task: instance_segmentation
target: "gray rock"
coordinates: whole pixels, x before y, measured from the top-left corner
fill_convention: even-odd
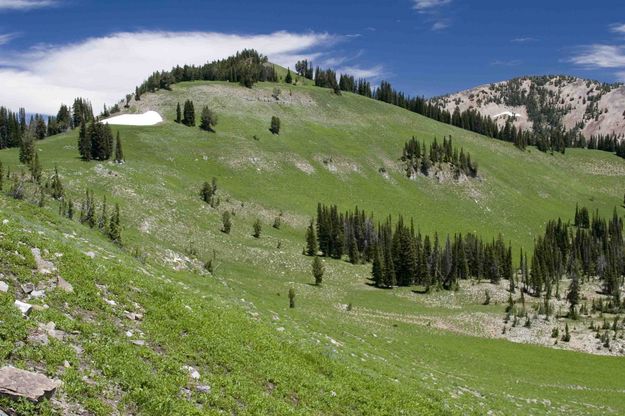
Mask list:
[[[67,333],[61,330],[56,329],[56,324],[53,322],[49,322],[45,325],[40,323],[38,326],[39,330],[46,333],[49,336],[55,339],[62,341],[67,337]]]
[[[14,399],[24,398],[33,402],[38,402],[44,398],[50,398],[62,383],[60,381],[51,379],[42,374],[32,372],[19,369],[12,367],[4,367],[0,369],[0,395],[4,395]]]
[[[21,287],[24,293],[29,294],[35,289],[34,285],[31,283],[26,283],[22,285],[21,286]]]
[[[49,343],[49,339],[46,333],[39,332],[35,332],[29,335],[28,334],[27,341],[28,343],[34,345],[48,345]]]
[[[9,287],[7,283],[3,281],[0,281],[0,292],[6,293],[7,292]]]
[[[37,248],[32,248],[31,251],[35,260],[37,267],[38,272],[42,274],[50,274],[57,269],[52,262],[45,260],[41,257],[41,251]]]
[[[207,385],[197,385],[196,388],[197,391],[201,393],[210,393],[211,391],[211,386]]]
[[[57,276],[57,287],[62,290],[68,293],[73,293],[74,290],[72,285],[65,280],[60,276]]]
[[[145,341],[143,340],[132,340],[131,343],[138,346],[143,346],[145,345]]]
[[[18,300],[15,300],[14,305],[21,311],[24,316],[28,316],[30,313],[33,307],[29,304]]]
[[[45,295],[45,290],[33,290],[30,294],[31,297],[34,298],[43,298]]]
[[[126,317],[131,320],[141,321],[143,318],[143,314],[139,313],[130,312],[126,313]]]

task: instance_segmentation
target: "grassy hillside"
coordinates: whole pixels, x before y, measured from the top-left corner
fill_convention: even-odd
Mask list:
[[[440,303],[406,289],[382,291],[368,287],[369,267],[327,260],[323,287],[311,287],[310,258],[302,256],[304,229],[320,202],[335,203],[344,210],[357,205],[381,218],[389,214],[413,217],[422,232],[475,232],[487,238],[501,233],[516,249],[528,249],[548,219],[571,216],[577,202],[608,215],[622,202],[625,161],[602,152],[575,150],[553,156],[535,151],[521,152],[513,146],[432,121],[399,108],[351,94],[336,96],[331,91],[310,86],[281,86],[280,100],[270,97],[275,84],[260,84],[249,90],[232,84],[195,82],[175,85],[173,90],[144,95],[129,111],[158,110],[167,121],[154,127],[120,127],[127,164],[81,162],[76,149],[77,131],[53,137],[37,143],[38,154],[48,174],[56,164],[69,194],[78,202],[87,187],[122,207],[124,249],[115,248],[97,232],[57,216],[58,204],[49,201],[44,209],[2,197],[1,215],[10,221],[3,225],[3,273],[24,282],[42,278],[35,269],[29,247],[43,248],[77,293],[59,295],[52,290],[43,301],[51,307],[24,321],[13,311],[12,298],[21,295],[13,282],[8,295],[0,295],[1,313],[13,325],[2,327],[0,363],[39,368],[64,380],[61,405],[77,405],[97,414],[109,414],[114,407],[120,414],[392,414],[463,413],[526,414],[531,413],[620,414],[625,411],[624,383],[618,375],[625,369],[622,359],[469,336],[485,320],[503,318],[503,304],[482,305],[452,293]],[[461,183],[440,183],[428,178],[407,179],[398,161],[404,142],[413,135],[425,141],[448,134],[479,164],[479,179]],[[173,123],[176,103],[192,98],[198,113],[206,103],[219,115],[215,134]],[[51,321],[68,333],[79,331],[72,340],[42,346],[14,346],[40,323]],[[213,209],[199,200],[200,185],[216,176],[221,204]],[[20,171],[16,150],[0,151],[0,160],[13,172]],[[220,233],[221,215],[226,209],[234,212],[232,234]],[[280,116],[282,127],[279,137],[267,131],[272,115]],[[123,312],[139,308],[145,312],[143,321],[128,321]],[[446,328],[439,317],[473,316]],[[260,240],[252,237],[252,223],[258,218],[264,223]],[[202,374],[199,382],[187,377],[183,365],[193,366]],[[202,263],[216,256],[214,276],[202,270]],[[288,309],[287,291],[295,287],[297,308]],[[270,225],[281,212],[283,225],[277,230]],[[22,266],[14,266],[16,249],[24,258]],[[131,344],[138,334],[146,341],[144,346]],[[195,384],[210,386],[209,392],[194,389]],[[147,258],[143,263],[129,255],[133,252]],[[188,252],[191,241],[198,254]],[[93,250],[96,259],[83,255]]]

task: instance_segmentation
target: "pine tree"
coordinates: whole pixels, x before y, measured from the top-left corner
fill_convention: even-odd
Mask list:
[[[179,124],[181,123],[182,118],[182,114],[181,109],[179,101],[177,104],[176,111],[176,117],[175,122]]]
[[[103,200],[100,217],[98,219],[98,229],[108,235],[109,221],[107,206],[106,195],[103,199]]]
[[[140,101],[141,97],[140,91],[138,87],[136,87],[135,90],[135,99],[136,101]]]
[[[108,235],[111,240],[118,245],[121,245],[122,242],[121,237],[120,211],[118,204],[116,204],[115,209],[113,213],[109,222],[109,226]]]
[[[35,153],[34,157],[31,162],[29,168],[33,182],[40,183],[42,174],[42,169],[41,165],[39,161],[38,153]]]
[[[287,84],[291,84],[292,82],[292,76],[289,68],[285,77],[285,81]]]
[[[317,239],[315,233],[314,220],[311,219],[310,223],[307,229],[306,236],[306,254],[309,256],[316,256],[319,249],[317,243]]]
[[[210,110],[208,106],[204,106],[202,110],[201,117],[200,128],[205,131],[214,132],[214,127],[217,123],[217,117],[215,113],[211,110]]]
[[[231,215],[229,211],[225,211],[222,215],[222,223],[223,227],[222,228],[222,232],[229,234],[231,229],[232,224],[231,219]]]
[[[312,264],[312,273],[315,280],[315,285],[320,286],[322,283],[322,281],[325,270],[324,266],[321,260],[318,256],[314,256],[314,258]]]
[[[67,217],[71,220],[73,220],[74,214],[74,208],[72,199],[70,198],[68,202],[67,215]]]
[[[184,104],[183,116],[182,123],[183,124],[190,127],[196,125],[195,118],[195,112],[193,102],[189,100],[186,100]]]
[[[269,129],[271,133],[275,135],[279,135],[280,129],[280,119],[276,116],[272,116],[271,121],[270,127]]]
[[[0,160],[0,192],[3,191],[4,177],[4,168],[2,163]]]
[[[295,308],[295,289],[291,287],[289,290],[288,294],[289,300],[289,307],[291,308]]]
[[[569,316],[573,319],[577,319],[577,312],[576,308],[579,303],[580,297],[580,285],[579,281],[580,275],[580,270],[579,263],[576,261],[571,277],[571,282],[568,291],[567,295],[567,299],[570,305],[570,311]]]
[[[45,192],[44,187],[40,187],[39,192],[38,207],[43,208],[45,205]]]
[[[30,165],[35,155],[35,148],[33,136],[27,131],[21,142],[19,156],[19,161],[23,164]]]
[[[253,225],[253,234],[252,234],[255,238],[259,238],[261,234],[262,229],[262,225],[259,219],[256,219],[256,220]]]
[[[87,134],[87,128],[86,124],[83,119],[80,124],[78,146],[79,153],[82,159],[88,161],[92,160],[92,149],[91,138]]]
[[[115,162],[119,164],[124,163],[124,157],[123,153],[122,144],[119,131],[117,131],[115,149]]]
[[[372,266],[372,278],[376,287],[384,287],[384,273],[383,268],[382,259],[378,245],[376,245],[374,249],[373,261]]]
[[[64,191],[58,172],[58,168],[59,167],[55,166],[55,171],[54,176],[53,176],[51,185],[52,191],[52,198],[56,199],[57,200],[62,199],[64,195]]]

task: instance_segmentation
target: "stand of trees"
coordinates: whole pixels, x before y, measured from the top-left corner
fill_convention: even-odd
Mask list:
[[[612,301],[605,305],[606,311],[621,311],[625,306],[621,298],[621,288],[625,274],[625,245],[623,239],[623,218],[618,216],[615,209],[611,219],[607,220],[599,215],[598,211],[594,212],[589,221],[587,208],[576,209],[574,226],[559,220],[549,221],[546,226],[545,233],[536,239],[529,275],[523,283],[524,291],[536,296],[544,295],[547,301],[552,295],[559,296],[559,282],[564,275],[581,283],[596,278],[602,282],[604,294],[611,296]]]
[[[510,245],[506,245],[501,236],[489,242],[485,242],[474,234],[446,236],[442,241],[436,232],[432,237],[415,230],[414,221],[407,225],[401,215],[395,225],[389,216],[383,223],[375,224],[373,218],[357,208],[353,211],[340,213],[335,205],[329,206],[319,204],[317,210],[316,229],[312,221],[307,232],[305,253],[309,255],[318,255],[339,259],[346,255],[352,264],[372,263],[372,279],[377,287],[407,286],[415,284],[423,285],[429,288],[433,286],[449,289],[455,289],[459,279],[478,278],[485,278],[495,283],[503,278],[513,279],[512,252]]]
[[[267,57],[260,54],[256,51],[251,49],[247,49],[225,59],[213,61],[200,66],[191,65],[177,66],[168,71],[155,72],[149,78],[134,90],[136,98],[147,92],[153,92],[160,89],[170,90],[172,84],[187,81],[196,81],[200,80],[211,81],[223,81],[236,82],[251,89],[254,83],[263,81],[272,82],[277,82],[278,78],[273,66],[268,61]]]
[[[78,148],[81,158],[86,161],[95,160],[108,160],[113,153],[113,134],[108,124],[104,124],[99,122],[91,121],[90,125],[87,127],[84,122],[81,124],[78,142]],[[118,145],[122,142],[118,135]]]
[[[448,139],[444,136],[442,144],[438,143],[436,137],[429,147],[429,154],[425,142],[421,142],[413,136],[410,140],[405,143],[402,155],[401,160],[406,163],[406,173],[408,177],[412,177],[416,172],[420,172],[424,175],[428,175],[432,166],[439,164],[447,164],[452,167],[456,178],[463,174],[469,177],[476,177],[478,170],[477,163],[473,162],[469,153],[465,153],[462,147],[460,150],[452,144],[452,137]]]

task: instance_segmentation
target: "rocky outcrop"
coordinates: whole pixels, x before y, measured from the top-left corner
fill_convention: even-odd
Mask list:
[[[38,402],[45,398],[49,398],[54,394],[56,390],[62,383],[58,380],[51,379],[41,374],[11,367],[4,367],[0,369],[0,395],[4,395],[14,399],[24,398],[33,402]]]

